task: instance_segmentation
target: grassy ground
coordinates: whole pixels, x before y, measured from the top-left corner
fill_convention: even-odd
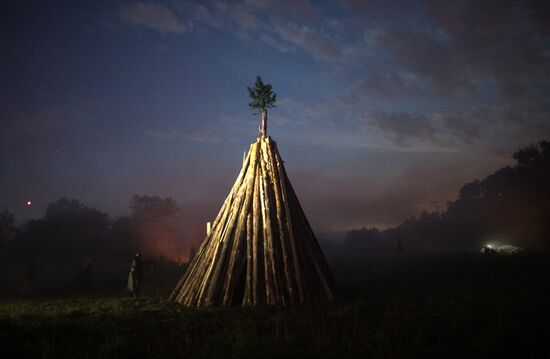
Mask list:
[[[512,256],[483,256],[475,254],[424,256],[407,256],[388,258],[343,257],[330,260],[342,293],[336,303],[302,306],[291,308],[239,308],[196,310],[184,308],[166,301],[168,288],[152,288],[140,299],[134,300],[119,292],[66,295],[58,298],[52,296],[28,299],[4,299],[0,301],[0,355],[4,358],[34,357],[39,358],[190,358],[351,357],[397,358],[410,357],[531,357],[550,357],[550,327],[549,292],[550,256],[541,254],[524,254]]]

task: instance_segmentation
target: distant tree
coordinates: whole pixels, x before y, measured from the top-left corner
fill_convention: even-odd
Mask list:
[[[513,158],[517,161],[517,166],[540,166],[545,162],[547,167],[550,161],[550,141],[539,141],[537,144],[526,147],[514,152]]]
[[[15,218],[13,214],[6,209],[4,209],[0,214],[0,244],[5,244],[14,237],[15,233]]]
[[[481,180],[476,180],[462,186],[457,199],[448,203],[447,210],[440,215],[423,213],[420,218],[408,220],[396,227],[383,232],[381,236],[402,237],[408,249],[434,248],[440,250],[472,250],[479,249],[489,241],[494,240],[516,245],[523,248],[550,248],[550,174],[550,141],[542,141],[515,151],[513,157],[516,161],[515,165],[499,169]]]
[[[480,184],[478,180],[476,180],[472,182],[465,185],[460,189],[459,194],[459,199],[464,200],[479,200],[482,196],[480,186]]]
[[[145,196],[134,195],[130,202],[130,208],[132,213],[130,218],[134,226],[134,232],[141,250],[150,255],[163,256],[173,259],[179,250],[177,238],[179,234],[176,221],[179,215],[180,209],[172,198],[162,198],[154,196]]]
[[[92,208],[88,207],[78,200],[77,199],[61,198],[56,201],[49,204],[46,209],[46,214],[45,218],[48,220],[52,220],[63,219],[69,217],[73,217],[85,215],[95,214],[99,214],[99,216],[106,216],[100,212]]]
[[[362,227],[361,229],[348,231],[344,239],[344,243],[347,248],[354,251],[363,252],[370,254],[374,254],[389,253],[393,249],[391,243],[383,240],[381,231],[375,227],[369,228]]]
[[[550,248],[550,171],[550,141],[540,141],[535,144],[517,150],[512,157],[517,161],[514,165],[499,169],[481,180],[475,180],[462,186],[456,199],[447,203],[447,209],[442,212],[423,212],[418,218],[412,217],[395,227],[384,230],[379,235],[384,240],[402,240],[408,251],[436,250],[445,251],[479,250],[490,240],[518,246],[522,248]],[[349,246],[365,245],[378,235],[374,230],[365,228],[348,232],[345,243]]]
[[[109,251],[109,243],[107,242],[109,227],[108,215],[94,208],[88,207],[76,199],[62,198],[47,205],[46,214],[42,219],[32,220],[26,223],[20,237],[25,241],[31,251],[39,257],[56,258],[66,260],[71,259],[79,262],[86,258],[104,254]]]
[[[157,221],[173,221],[180,210],[177,206],[176,202],[171,198],[162,198],[155,196],[142,195],[144,196],[134,195],[130,201],[130,208],[132,211],[132,217],[139,220],[152,222]]]
[[[264,83],[260,76],[257,76],[255,82],[254,87],[247,87],[247,89],[249,96],[252,100],[249,104],[249,107],[254,110],[261,110],[262,120],[261,126],[259,131],[261,136],[267,136],[267,109],[274,107],[276,100],[276,93],[274,93],[272,89],[272,85]]]

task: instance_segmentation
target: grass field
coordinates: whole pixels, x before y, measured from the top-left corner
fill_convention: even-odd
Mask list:
[[[170,358],[192,358],[359,357],[388,358],[421,357],[439,358],[444,357],[550,357],[550,256],[546,254],[524,254],[510,256],[485,256],[478,254],[426,256],[406,256],[387,258],[346,257],[331,258],[331,263],[341,291],[339,301],[328,304],[307,305],[291,308],[270,308],[188,309],[165,301],[172,281],[156,285],[151,284],[142,298],[134,300],[117,291],[66,294],[62,297],[6,298],[0,301],[0,349],[2,358]]]

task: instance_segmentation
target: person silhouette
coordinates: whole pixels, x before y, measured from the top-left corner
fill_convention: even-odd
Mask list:
[[[134,298],[138,297],[142,285],[143,279],[143,265],[140,253],[137,253],[132,261],[130,270],[128,278],[127,288]]]

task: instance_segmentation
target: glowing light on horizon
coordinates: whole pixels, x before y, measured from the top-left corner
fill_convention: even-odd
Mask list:
[[[516,246],[500,242],[496,242],[494,241],[484,245],[481,250],[482,252],[486,250],[490,250],[499,253],[505,253],[510,254],[517,253],[521,251],[521,248]]]

